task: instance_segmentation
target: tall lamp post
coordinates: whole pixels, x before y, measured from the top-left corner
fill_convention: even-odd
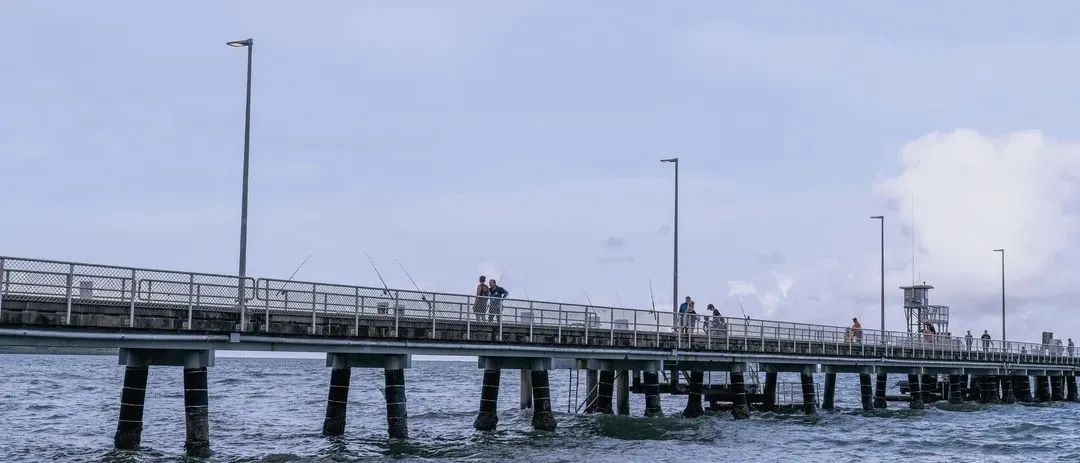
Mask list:
[[[673,329],[677,329],[678,309],[678,239],[679,235],[678,230],[678,195],[679,191],[678,184],[678,173],[679,159],[675,157],[676,158],[662,159],[661,162],[674,164],[675,171],[674,202],[674,216],[673,273],[673,316],[672,323]]]
[[[249,38],[244,40],[230,41],[226,43],[230,47],[247,49],[246,99],[245,114],[244,145],[241,218],[240,239],[238,296],[240,312],[241,331],[245,331],[246,304],[244,290],[246,274],[247,219],[248,209],[249,148],[250,142],[251,87],[253,39]]]
[[[1001,257],[1001,294],[1002,324],[1002,333],[1003,347],[1006,340],[1005,317],[1006,304],[1005,303],[1005,249],[995,249],[994,252],[1000,253]]]
[[[881,325],[881,336],[884,337],[885,327],[885,269],[884,250],[885,246],[884,239],[884,215],[869,217],[880,221],[881,235],[880,250],[881,254],[880,263],[880,305],[881,317],[880,321]]]

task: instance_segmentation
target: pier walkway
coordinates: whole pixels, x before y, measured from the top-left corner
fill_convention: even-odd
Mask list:
[[[963,338],[866,329],[851,334],[846,327],[726,317],[723,324],[699,314],[693,328],[676,332],[673,313],[642,308],[598,306],[512,299],[492,300],[465,295],[340,284],[136,268],[0,256],[0,348],[46,351],[57,348],[118,348],[126,373],[116,440],[117,448],[138,448],[147,368],[152,365],[183,365],[189,455],[209,454],[206,377],[217,350],[325,352],[332,369],[324,434],[344,433],[350,367],[368,367],[385,369],[388,426],[391,437],[407,437],[404,372],[414,354],[476,356],[485,373],[476,428],[493,430],[500,370],[522,370],[522,407],[532,407],[534,427],[553,430],[556,422],[550,408],[547,371],[557,368],[589,369],[589,410],[611,412],[614,395],[622,412],[631,383],[646,393],[646,415],[660,414],[658,372],[671,372],[670,392],[688,393],[687,416],[700,414],[703,371],[727,372],[730,407],[737,418],[748,416],[751,408],[767,410],[776,406],[776,373],[800,372],[805,413],[815,413],[819,403],[812,373],[826,373],[821,408],[832,409],[836,373],[858,373],[863,386],[863,408],[883,407],[887,373],[906,375],[913,408],[933,400],[1075,400],[1078,358],[1058,346],[1027,342],[976,339],[969,346]],[[760,404],[746,399],[744,373],[765,371],[765,389]],[[688,380],[683,389],[677,383],[684,375]]]

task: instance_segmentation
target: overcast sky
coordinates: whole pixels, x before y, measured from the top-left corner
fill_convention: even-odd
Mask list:
[[[902,329],[900,285],[923,280],[936,286],[931,302],[952,305],[952,332],[1000,333],[1000,263],[992,248],[1007,248],[1009,338],[1036,339],[1041,330],[1078,334],[1078,221],[1080,34],[1074,25],[1080,6],[1072,2],[678,2],[402,2],[112,2],[3,0],[0,8],[0,254],[235,274],[237,262],[244,105],[244,50],[225,47],[227,39],[255,38],[248,274],[284,278],[310,253],[297,279],[379,285],[363,253],[370,253],[391,286],[410,287],[399,260],[426,290],[471,292],[477,275],[501,276],[512,297],[595,303],[650,306],[650,279],[658,306],[671,307],[672,167],[659,158],[681,158],[680,293],[738,316],[737,294],[752,317],[844,325],[855,315],[868,327],[878,327],[878,224],[868,216],[886,214],[888,326]]]

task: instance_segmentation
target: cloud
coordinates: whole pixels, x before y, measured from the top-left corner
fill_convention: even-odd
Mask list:
[[[778,310],[789,301],[789,294],[794,282],[793,278],[789,276],[772,270],[771,275],[776,288],[775,290],[759,290],[755,284],[749,281],[735,280],[728,282],[729,289],[728,296],[750,297],[755,298],[765,313],[765,317],[770,317],[778,312]]]
[[[631,256],[612,256],[610,257],[605,257],[597,258],[596,261],[599,264],[626,263],[633,262],[634,258]]]
[[[625,240],[620,237],[616,237],[612,236],[605,239],[604,242],[604,247],[609,250],[615,251],[621,249],[625,246]]]

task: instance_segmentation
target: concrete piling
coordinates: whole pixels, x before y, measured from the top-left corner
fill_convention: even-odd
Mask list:
[[[998,404],[1002,402],[1000,387],[1000,382],[996,376],[988,376],[984,378],[988,388],[989,399],[989,403]]]
[[[1077,384],[1075,376],[1066,376],[1064,378],[1067,388],[1067,395],[1066,400],[1071,402],[1075,402],[1079,400]]]
[[[1001,386],[1002,402],[1008,404],[1016,403],[1016,399],[1014,394],[1012,381],[1010,376],[997,376],[996,380]]]
[[[663,416],[661,405],[660,397],[658,373],[653,371],[645,371],[642,373],[645,395],[645,417]]]
[[[630,376],[631,372],[626,370],[622,370],[617,372],[615,380],[616,404],[616,412],[620,415],[630,415],[630,410],[629,400],[630,394]]]
[[[816,401],[813,374],[806,372],[800,373],[800,378],[802,386],[803,398],[803,410],[806,415],[812,415],[816,413]]]
[[[778,373],[775,371],[766,371],[766,377],[763,404],[764,411],[776,411],[776,401],[777,389]]]
[[[1049,381],[1048,377],[1044,375],[1037,375],[1035,378],[1035,397],[1038,402],[1047,402],[1051,401],[1051,395]]]
[[[936,399],[931,395],[938,390],[937,378],[937,374],[923,374],[920,378],[921,382],[920,389],[924,403],[933,403]]]
[[[533,413],[532,422],[534,429],[545,431],[554,431],[556,427],[556,422],[551,409],[548,371],[544,370],[531,370],[531,376],[533,403]]]
[[[520,369],[520,381],[519,404],[521,410],[532,408],[532,395],[531,370],[525,369]]]
[[[750,418],[750,413],[744,383],[744,376],[742,372],[730,372],[730,385],[734,394],[733,403],[732,414],[735,420]]]
[[[1065,401],[1065,396],[1064,377],[1059,375],[1050,377],[1051,395],[1051,400],[1056,401]]]
[[[704,412],[702,406],[702,398],[704,374],[702,370],[691,370],[689,376],[688,387],[687,404],[683,412],[683,416],[690,418],[700,417]]]
[[[592,413],[596,412],[597,402],[598,382],[599,384],[598,375],[598,371],[593,369],[586,369],[586,390],[585,413]]]
[[[874,409],[873,398],[873,393],[870,374],[866,373],[859,373],[861,403],[864,411],[870,411]]]
[[[909,374],[908,377],[909,403],[909,408],[915,410],[925,409],[922,392],[921,389],[921,379],[919,374]]]
[[[887,407],[886,397],[887,383],[887,373],[878,373],[876,376],[876,385],[873,406],[877,409],[886,409]]]
[[[479,410],[476,418],[474,421],[474,428],[483,431],[495,430],[498,422],[497,409],[497,403],[501,373],[501,369],[485,369],[483,375],[483,382]]]
[[[127,366],[125,370],[124,382],[122,391],[119,417],[116,432],[114,436],[114,445],[116,449],[127,450],[137,449],[141,442],[142,423],[145,398],[145,392],[148,374],[148,366]]]
[[[830,373],[825,373],[825,379],[822,408],[825,410],[834,410],[834,405],[836,381],[836,375],[835,371]]]
[[[384,369],[386,412],[387,413],[388,433],[390,438],[399,439],[404,439],[408,438],[408,429],[405,384],[405,377],[403,369]]]
[[[613,401],[614,381],[614,371],[610,370],[601,370],[598,376],[597,399],[595,409],[596,413],[609,414],[613,414],[613,409],[612,405]]]
[[[192,457],[204,458],[211,455],[209,444],[208,413],[207,367],[189,368],[185,367],[183,374],[185,410],[186,436],[185,444],[186,454]]]
[[[1034,401],[1031,390],[1030,379],[1027,375],[1017,375],[1012,376],[1013,392],[1018,402],[1029,403]]]
[[[953,404],[959,404],[963,403],[963,397],[961,381],[962,375],[948,374],[949,382],[948,403]]]
[[[323,427],[323,435],[328,436],[339,436],[344,434],[346,422],[346,415],[351,373],[351,368],[347,367],[340,368],[332,368],[326,410]]]

